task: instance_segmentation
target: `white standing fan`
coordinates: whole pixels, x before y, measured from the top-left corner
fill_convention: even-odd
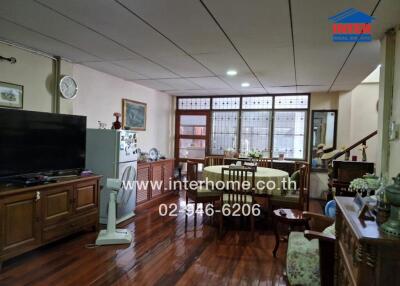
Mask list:
[[[100,246],[101,245],[126,244],[131,244],[132,238],[131,232],[127,229],[116,229],[116,213],[117,195],[120,191],[124,191],[122,184],[122,180],[116,179],[111,179],[107,178],[107,188],[111,189],[108,208],[108,213],[107,230],[101,230],[96,240],[95,244]]]

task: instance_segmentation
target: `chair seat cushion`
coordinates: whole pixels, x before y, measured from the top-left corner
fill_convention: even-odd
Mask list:
[[[224,194],[223,197],[224,204],[228,203],[229,201],[229,196],[231,196],[230,198],[230,202],[239,202],[248,203],[248,204],[252,203],[253,199],[251,195],[242,195],[242,199],[240,201],[240,197],[236,195]]]
[[[335,223],[332,224],[332,225],[324,229],[323,232],[324,234],[328,234],[334,236],[336,236],[335,227]]]
[[[290,285],[301,285],[316,286],[320,285],[319,247],[319,243],[317,239],[309,240],[305,238],[303,232],[291,232],[289,236],[286,264],[287,275]]]
[[[221,192],[207,188],[207,186],[203,186],[202,184],[197,190],[197,196],[200,197],[219,197],[221,194]]]

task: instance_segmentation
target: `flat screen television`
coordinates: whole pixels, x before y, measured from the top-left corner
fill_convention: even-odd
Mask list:
[[[86,117],[82,116],[67,115],[50,113],[4,109],[0,108],[0,177],[4,177],[25,174],[77,169],[83,169],[85,165],[86,129]]]

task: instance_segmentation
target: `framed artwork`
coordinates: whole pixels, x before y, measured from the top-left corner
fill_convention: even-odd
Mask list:
[[[12,84],[13,83],[0,82],[0,107],[16,108],[21,109],[23,108],[23,87],[22,85]]]
[[[147,104],[145,103],[135,101],[127,99],[122,99],[122,124],[124,129],[141,130],[142,131],[146,130],[146,120]]]

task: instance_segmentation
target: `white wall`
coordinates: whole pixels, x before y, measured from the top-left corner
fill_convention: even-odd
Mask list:
[[[338,109],[337,141],[337,148],[339,149],[343,146],[347,147],[374,131],[378,129],[378,113],[376,109],[376,105],[379,97],[379,73],[374,72],[364,82],[357,86],[352,90],[347,92],[317,93],[311,94],[311,102],[310,106],[311,110],[326,109]],[[328,178],[327,173],[312,172],[310,180],[311,197],[321,197],[321,193],[328,189],[327,184]],[[367,157],[368,161],[376,162],[377,158],[377,136],[367,141],[368,148],[367,151]],[[361,160],[361,152],[357,148],[352,151],[352,155],[357,155],[359,160]],[[312,123],[310,118],[310,129]]]
[[[171,96],[94,70],[83,66],[61,61],[61,75],[71,75],[77,80],[79,89],[77,98],[70,100],[60,99],[60,112],[67,114],[77,114],[87,116],[88,128],[98,128],[97,120],[106,122],[109,129],[114,120],[113,113],[117,111],[122,113],[122,97],[147,103],[147,124],[146,131],[138,131],[139,146],[144,152],[156,146],[164,155],[173,156],[173,138],[172,122],[174,114],[173,109],[173,100]],[[7,62],[0,62],[0,81],[24,85],[23,109],[28,110],[48,112],[52,111],[54,73],[53,62],[51,58],[12,46],[0,43],[0,55],[7,57],[14,57],[18,60],[16,64],[11,64]]]
[[[339,98],[338,131],[338,148],[347,147],[361,139],[374,131],[378,129],[378,117],[377,104],[379,96],[379,82],[370,82],[368,83],[362,83],[349,92],[340,93]],[[367,141],[367,160],[376,163],[377,161],[377,136],[376,136]],[[351,155],[356,155],[360,161],[361,159],[361,152],[356,147],[351,153]]]
[[[0,61],[0,81],[21,85],[24,87],[23,104],[23,110],[29,110],[36,111],[51,112],[52,108],[54,74],[53,73],[53,60],[50,58],[4,44],[0,42],[0,54],[4,57],[13,57],[17,59],[17,64],[11,64],[5,61]],[[72,71],[72,64],[62,61],[61,66],[61,73],[65,75],[70,75]],[[61,99],[60,110],[64,113],[70,113],[72,112],[70,103],[67,100]]]
[[[312,116],[312,110],[338,110],[338,92],[332,92],[330,93],[311,93],[310,112],[310,117],[309,136],[308,149],[310,155],[311,149],[311,142]],[[328,190],[328,177],[327,173],[323,172],[312,172],[310,176],[310,196],[314,198],[321,198],[323,191]]]
[[[173,140],[172,127],[173,103],[172,97],[164,93],[100,72],[81,65],[74,65],[73,75],[79,86],[79,91],[78,95],[73,101],[73,113],[79,115],[86,115],[88,128],[98,128],[98,120],[107,123],[107,128],[111,128],[111,124],[116,118],[112,116],[114,112],[122,112],[122,99],[125,98],[142,102],[147,103],[147,114],[146,131],[138,131],[138,144],[142,151],[147,151],[153,147],[157,148],[164,154],[168,156],[173,156],[172,147]]]
[[[396,140],[390,141],[389,146],[389,177],[391,178],[395,176],[400,173],[400,133],[399,135],[400,129],[400,31],[398,28],[396,35],[396,40],[395,59],[393,91],[392,112],[391,121],[395,121],[397,125],[397,130],[398,136]]]

